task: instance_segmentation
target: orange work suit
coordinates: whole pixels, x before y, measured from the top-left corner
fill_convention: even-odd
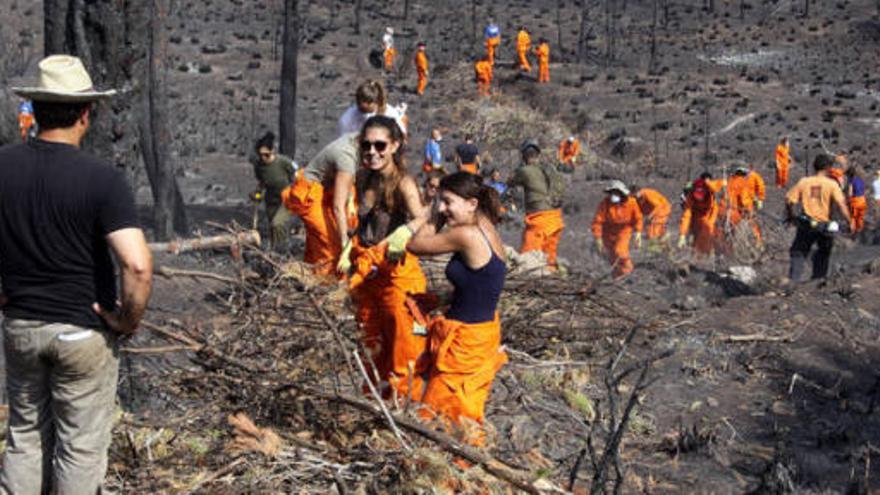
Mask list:
[[[731,225],[735,226],[744,220],[748,221],[758,243],[762,243],[762,237],[760,229],[755,218],[755,197],[753,184],[751,184],[748,176],[742,175],[732,175],[728,181],[728,190],[729,204],[725,204],[727,217]]]
[[[650,188],[641,188],[636,197],[642,216],[650,219],[650,223],[646,226],[646,240],[655,240],[663,238],[666,233],[666,228],[668,220],[671,214],[671,205],[667,199],[658,191]]]
[[[413,399],[418,399],[418,394],[423,388],[422,379],[415,371],[419,356],[425,351],[428,331],[417,323],[406,302],[407,295],[424,294],[427,289],[427,281],[420,267],[417,257],[407,252],[400,263],[391,263],[386,260],[387,244],[383,242],[371,247],[363,247],[356,236],[352,244],[351,258],[353,270],[349,280],[352,298],[356,307],[356,319],[364,346],[368,351],[378,373],[380,385],[390,387],[383,390],[387,398],[393,389],[398,397],[406,397],[409,392],[409,383],[413,384]]]
[[[531,48],[531,39],[528,31],[520,30],[517,35],[516,47],[519,63],[519,69],[525,72],[531,72],[531,66],[528,60],[528,53]]]
[[[828,176],[834,180],[842,187],[845,183],[845,172],[842,168],[832,167],[826,170]]]
[[[563,218],[561,209],[535,211],[526,215],[524,219],[525,225],[521,253],[537,250],[544,252],[549,266],[555,267],[557,259],[557,250],[564,226]]]
[[[753,170],[748,173],[747,178],[754,201],[765,201],[766,191],[765,182],[759,173]]]
[[[493,77],[493,65],[489,62],[485,60],[481,60],[476,62],[474,66],[479,95],[484,96],[488,96],[490,93],[490,88]]]
[[[685,197],[684,209],[679,228],[679,235],[686,236],[691,232],[694,236],[694,248],[698,253],[706,255],[710,254],[714,251],[716,240],[716,224],[719,212],[719,208],[714,196],[725,185],[723,180],[708,180],[707,185],[712,194],[705,203],[696,202],[690,194]]]
[[[580,150],[580,142],[576,139],[570,142],[567,138],[560,143],[558,153],[558,158],[560,163],[573,166],[576,158]]]
[[[595,239],[601,239],[604,245],[605,253],[613,267],[613,276],[620,277],[633,271],[633,265],[630,255],[629,245],[633,232],[641,233],[643,229],[643,216],[637,200],[631,196],[627,196],[621,203],[617,204],[612,203],[609,197],[604,198],[598,207],[592,222],[592,232]]]
[[[865,217],[867,209],[867,203],[865,195],[861,196],[854,196],[849,198],[849,203],[851,219],[850,230],[852,234],[856,234],[864,230],[865,224]]]
[[[459,166],[459,171],[462,172],[467,172],[473,174],[477,174],[478,172],[477,166],[476,163],[471,163],[467,164],[463,163]]]
[[[337,224],[333,209],[333,189],[324,187],[320,182],[313,182],[305,177],[302,168],[297,174],[293,185],[284,189],[281,194],[283,204],[289,211],[302,219],[306,232],[306,244],[303,262],[313,265],[316,273],[326,275],[334,274],[342,248],[338,233]],[[356,224],[356,215],[349,215],[349,228],[354,228]]]
[[[417,94],[421,95],[423,94],[428,82],[428,70],[429,66],[426,54],[422,51],[417,51],[415,58],[415,62],[418,80],[417,90]]]
[[[487,58],[490,64],[494,65],[494,61],[495,51],[500,44],[500,37],[494,37],[492,38],[486,38]]]
[[[18,122],[22,141],[26,140],[29,130],[33,126],[34,122],[34,118],[33,114],[29,113],[18,113]]]
[[[397,51],[394,47],[389,47],[384,49],[384,62],[385,70],[390,72],[393,68],[393,64]]]
[[[549,82],[550,80],[549,70],[550,52],[549,44],[545,42],[539,45],[535,51],[535,55],[538,57],[539,73],[539,82]]]
[[[463,429],[466,441],[474,445],[483,445],[486,433],[479,426],[483,424],[485,407],[495,374],[509,360],[501,344],[501,326],[497,312],[494,320],[480,323],[469,324],[439,316],[432,320],[429,327],[429,351],[425,355],[420,368],[427,368],[428,381],[422,401],[426,407],[419,412],[424,419],[429,420],[439,417],[448,427],[450,422]],[[461,419],[471,420],[477,425],[470,425]]]
[[[790,156],[790,145],[778,144],[775,152],[776,170],[776,184],[777,188],[783,188],[787,186],[789,174]]]

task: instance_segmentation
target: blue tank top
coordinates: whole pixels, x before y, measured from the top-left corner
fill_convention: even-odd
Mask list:
[[[477,269],[469,268],[459,253],[455,254],[446,266],[445,275],[454,287],[452,302],[445,316],[449,319],[455,320],[470,324],[481,323],[494,320],[498,301],[503,287],[506,275],[506,266],[502,259],[496,255],[487,238],[486,242],[490,249],[491,258],[485,265]]]
[[[862,178],[857,176],[854,176],[851,181],[852,191],[852,197],[861,197],[865,195],[865,184]]]

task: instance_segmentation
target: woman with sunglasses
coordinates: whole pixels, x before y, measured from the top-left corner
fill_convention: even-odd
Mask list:
[[[407,304],[408,295],[425,293],[426,279],[415,256],[406,252],[406,243],[427,219],[428,210],[422,205],[420,192],[415,180],[407,174],[404,160],[403,133],[393,118],[375,115],[365,122],[359,141],[361,169],[356,178],[359,226],[351,242],[345,247],[338,266],[340,272],[349,274],[349,284],[365,348],[370,352],[386,396],[405,397],[413,384],[413,391],[422,389],[414,372],[415,363],[425,348],[425,328],[417,323]]]
[[[500,220],[501,206],[497,191],[483,182],[480,176],[464,172],[459,172],[443,178],[440,183],[439,198],[429,221],[420,228],[408,245],[408,251],[419,256],[454,254],[446,267],[446,275],[454,289],[449,306],[443,315],[433,319],[428,327],[429,348],[419,367],[419,371],[427,371],[428,380],[422,401],[426,407],[421,414],[428,420],[439,416],[447,424],[451,421],[461,428],[467,441],[476,445],[482,444],[485,436],[482,427],[485,406],[495,374],[508,359],[501,345],[501,329],[497,306],[506,276],[504,246],[495,226]],[[444,223],[450,227],[442,231]]]

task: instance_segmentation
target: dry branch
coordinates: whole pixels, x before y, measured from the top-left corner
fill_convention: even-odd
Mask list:
[[[205,250],[219,248],[225,248],[244,244],[245,245],[260,246],[260,237],[259,232],[251,230],[252,231],[245,231],[234,234],[227,234],[209,237],[190,239],[181,239],[169,242],[149,243],[149,249],[154,252],[165,252],[173,254],[179,254],[192,251]]]
[[[180,276],[196,278],[205,278],[230,283],[237,283],[238,281],[234,278],[214,273],[201,271],[187,270],[177,269],[165,266],[158,266],[153,272],[167,278],[172,278],[176,276]]]

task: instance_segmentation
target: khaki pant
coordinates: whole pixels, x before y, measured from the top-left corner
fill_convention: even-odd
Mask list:
[[[266,212],[269,223],[271,248],[276,252],[282,253],[286,251],[288,243],[289,231],[289,223],[291,219],[291,215],[286,208],[280,204],[266,205]]]
[[[73,325],[29,320],[6,320],[3,325],[9,410],[6,447],[0,479],[0,492],[19,495],[50,493],[77,495],[99,493],[106,471],[118,377],[118,363],[116,337],[108,332],[87,329]]]

